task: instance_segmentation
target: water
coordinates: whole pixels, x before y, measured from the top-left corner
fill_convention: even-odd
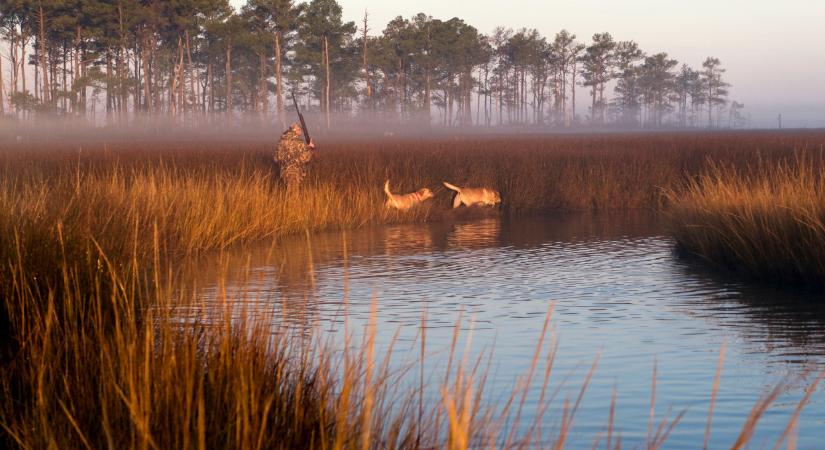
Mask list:
[[[347,297],[350,329],[357,333],[367,322],[373,298],[377,300],[378,347],[383,349],[398,330],[397,360],[414,360],[419,348],[415,341],[425,309],[427,316],[428,373],[437,374],[445,359],[457,318],[463,313],[464,337],[472,333],[472,354],[494,348],[487,391],[492,399],[507,397],[518,377],[528,371],[548,308],[553,304],[552,329],[557,346],[551,390],[567,379],[543,422],[548,430],[557,429],[563,399],[575,400],[584,377],[597,354],[601,357],[572,428],[571,447],[590,447],[601,432],[603,446],[612,389],[617,391],[616,427],[625,447],[641,446],[647,437],[654,360],[658,367],[654,429],[671,408],[670,418],[684,410],[685,414],[667,441],[667,448],[701,448],[719,349],[726,342],[727,352],[712,429],[711,447],[729,447],[735,440],[751,408],[766,390],[782,380],[794,380],[759,424],[751,448],[772,447],[816,371],[825,367],[825,306],[821,294],[765,287],[718,275],[698,263],[681,258],[653,215],[632,214],[603,216],[571,215],[525,219],[488,218],[428,225],[396,226],[294,237],[264,248],[244,249],[233,253],[220,264],[210,260],[193,262],[188,282],[197,284],[200,298],[209,299],[224,288],[235,301],[238,315],[274,310],[277,319],[303,328],[320,325],[331,333],[342,333],[342,300]],[[825,397],[821,386],[799,420],[799,447],[825,447]],[[532,422],[538,398],[538,388],[529,397],[522,422]]]

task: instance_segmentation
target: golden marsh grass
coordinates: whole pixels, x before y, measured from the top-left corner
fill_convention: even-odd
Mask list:
[[[87,294],[76,288],[49,292],[45,299],[26,287],[31,280],[22,270],[15,273],[7,303],[15,331],[26,333],[17,358],[2,368],[2,388],[6,395],[0,405],[0,421],[7,444],[23,448],[195,448],[260,449],[319,448],[342,449],[369,448],[455,449],[484,448],[564,448],[575,425],[577,412],[598,365],[598,355],[579,382],[576,397],[563,401],[558,410],[549,410],[566,382],[553,371],[557,344],[547,335],[553,308],[549,309],[529,367],[516,381],[508,394],[488,391],[488,356],[467,358],[473,325],[458,317],[443,379],[437,380],[439,400],[432,402],[422,395],[426,389],[423,376],[418,385],[406,383],[403,375],[422,367],[428,353],[425,334],[418,334],[422,358],[408,361],[401,372],[390,368],[393,342],[382,357],[375,354],[376,301],[361,342],[353,342],[350,332],[343,346],[335,346],[318,334],[294,334],[263,315],[237,320],[231,312],[232,297],[222,297],[226,311],[205,310],[182,322],[173,308],[198,299],[169,297],[170,286],[157,285],[144,290],[130,275],[121,276],[108,263],[99,275],[112,280],[95,285],[118,287]],[[651,406],[646,448],[662,448],[685,412],[657,414]],[[783,382],[766,393],[754,406],[732,448],[748,443],[758,422],[789,383]],[[822,378],[821,374],[805,391],[776,446],[792,438],[796,420]],[[527,413],[524,399],[537,392],[540,399],[526,424],[518,418]],[[621,435],[608,435],[606,449],[622,448]],[[136,305],[138,296],[155,306],[144,310]],[[456,344],[461,333],[469,333],[463,350]],[[612,430],[615,397],[605,427]],[[655,367],[650,405],[656,404]],[[593,446],[599,446],[604,436],[593,436]],[[547,426],[546,418],[556,418],[556,425]],[[490,404],[490,398],[501,399],[501,404]],[[74,284],[66,270],[66,285]],[[716,396],[716,381],[709,396]],[[708,434],[713,413],[708,416]]]
[[[727,269],[767,281],[821,284],[825,279],[825,180],[822,175],[822,162],[801,154],[796,159],[770,164],[757,162],[747,170],[727,165],[717,165],[671,194],[671,204],[667,211],[671,232],[681,248]]]
[[[486,408],[484,361],[467,361],[453,345],[449,368],[439,386],[440,402],[425,402],[423,371],[418,388],[401,389],[385,358],[377,358],[371,337],[341,353],[319,340],[297,340],[264,318],[237,321],[227,315],[186,323],[175,320],[169,308],[171,281],[164,276],[181,257],[294,233],[392,222],[437,220],[450,213],[448,196],[441,190],[432,204],[405,216],[384,209],[381,186],[388,177],[398,193],[446,181],[499,188],[505,200],[500,214],[518,215],[556,210],[667,209],[682,227],[674,227],[678,241],[693,251],[730,259],[746,257],[766,262],[771,252],[786,252],[789,264],[810,269],[814,249],[822,249],[819,162],[815,154],[824,136],[820,134],[633,135],[432,139],[365,142],[348,140],[326,146],[301,194],[288,197],[276,179],[270,143],[99,143],[16,146],[0,150],[0,286],[2,290],[2,410],[0,416],[5,442],[23,448],[374,448],[564,447],[597,362],[583,378],[578,399],[556,411],[544,410],[559,389],[552,385],[554,344],[539,340],[529,372],[515,384],[508,401],[496,408]],[[517,423],[528,391],[542,375],[539,408],[527,433],[518,433]],[[658,417],[652,407],[647,447],[660,448],[679,419]],[[758,421],[777,396],[771,392],[756,405],[734,448],[747,442]],[[620,436],[613,429],[614,403],[606,422],[608,448],[621,448]],[[801,244],[790,252],[773,240],[789,231]],[[558,428],[541,431],[541,420],[551,415],[558,418]],[[420,357],[411,367],[427,358],[426,335],[422,325]],[[743,243],[752,232],[769,248]],[[794,416],[781,440],[793,442]],[[758,151],[763,165],[752,165]]]

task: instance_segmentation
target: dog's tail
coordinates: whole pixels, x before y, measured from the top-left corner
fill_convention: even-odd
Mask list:
[[[385,193],[388,197],[392,195],[389,188],[389,180],[386,180],[384,184],[384,191]]]
[[[442,181],[443,185],[447,187],[447,188],[460,193],[462,189],[449,183],[445,181]]]

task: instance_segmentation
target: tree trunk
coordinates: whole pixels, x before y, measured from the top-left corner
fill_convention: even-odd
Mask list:
[[[116,93],[115,98],[118,120],[122,120],[126,107],[124,98],[125,90],[124,88],[125,84],[123,72],[123,51],[121,46],[117,51],[115,64],[116,78],[115,89]]]
[[[261,119],[265,122],[269,107],[268,98],[267,80],[266,65],[266,56],[263,52],[259,55],[260,73],[260,77],[259,88],[261,100]]]
[[[13,108],[10,100],[12,96],[17,90],[17,56],[16,43],[14,33],[12,33],[9,40],[9,58],[11,66],[10,74],[9,97],[9,103],[10,113]]]
[[[68,89],[67,78],[67,63],[69,51],[65,40],[63,46],[62,69],[62,89],[63,93],[61,101],[61,107],[64,113],[67,111],[67,102],[66,93]]]
[[[490,98],[489,79],[489,61],[485,63],[484,86],[484,122],[485,126],[489,127],[490,125],[489,102]]]
[[[124,22],[122,6],[122,2],[118,2],[118,20],[120,44],[117,56],[117,73],[118,107],[120,120],[123,120],[127,112],[128,93],[126,88],[125,90],[128,69],[125,66],[126,51],[125,40]]]
[[[88,63],[85,59],[86,54],[85,49],[81,47],[80,60],[80,72],[81,78],[85,79],[87,72],[87,65]],[[80,92],[80,104],[81,110],[84,115],[86,114],[87,104],[87,91],[85,82],[84,80],[82,89]]]
[[[401,116],[403,122],[408,116],[408,88],[406,67],[407,67],[402,58],[400,67],[401,79],[401,106],[402,112]]]
[[[81,78],[81,72],[80,68],[81,62],[81,29],[79,25],[76,28],[76,34],[74,43],[75,47],[74,52],[74,67],[72,79],[72,109],[74,114],[78,114],[79,98],[79,88],[78,79]]]
[[[140,102],[140,98],[142,90],[141,82],[142,78],[140,64],[140,57],[141,53],[138,51],[139,45],[136,39],[132,51],[134,74],[134,78],[136,85],[132,93],[133,97],[133,116],[136,116],[141,107]]]
[[[250,105],[252,108],[252,112],[256,113],[260,113],[259,88],[259,82],[254,88],[250,89],[248,93],[244,91],[244,101],[242,109],[245,113],[249,113]]]
[[[189,81],[192,110],[193,114],[196,110],[197,103],[197,98],[195,87],[195,82],[194,69],[192,60],[192,56],[190,44],[190,39],[189,32],[187,29],[185,32],[186,42],[185,42],[187,58],[187,69]]]
[[[566,122],[566,127],[570,127],[575,120],[576,116],[576,86],[577,68],[577,64],[574,59],[572,70],[571,83],[571,113],[569,118]]]
[[[591,110],[591,124],[595,124],[596,122],[596,105],[597,93],[596,84],[594,83],[591,88],[592,101]]]
[[[497,95],[498,123],[500,127],[503,123],[503,99],[502,101],[503,93],[503,73],[500,73],[497,81],[498,83]]]
[[[214,111],[214,82],[213,65],[211,59],[207,67],[207,72],[208,94],[208,114],[212,114]]]
[[[276,101],[278,118],[281,124],[281,128],[285,127],[284,107],[282,87],[282,70],[281,66],[282,62],[282,58],[280,40],[280,31],[276,31],[274,35],[275,43],[275,58],[276,92]]]
[[[477,92],[476,98],[477,102],[476,107],[476,117],[475,124],[476,126],[480,125],[480,121],[481,117],[480,115],[481,107],[481,90],[480,88]],[[479,70],[479,80],[481,79],[481,75]],[[470,92],[470,96],[472,95]]]
[[[398,58],[397,61],[396,75],[394,80],[395,86],[395,99],[398,108],[397,112],[399,117],[400,122],[403,117],[403,97],[401,93],[403,88],[402,79],[402,67],[403,63],[402,58]]]
[[[708,79],[708,128],[713,128],[712,115],[712,83],[713,85],[712,74]]]
[[[198,108],[199,111],[204,117],[207,113],[207,99],[208,91],[207,91],[209,80],[208,78],[209,74],[209,70],[207,70],[207,74],[203,81],[198,80],[197,86],[198,90],[199,101]]]
[[[112,86],[111,77],[112,67],[111,54],[108,48],[106,51],[106,72],[105,76],[106,80],[106,116],[107,124],[110,124],[111,120],[112,108]]]
[[[46,104],[52,103],[49,97],[50,90],[49,89],[49,68],[46,62],[46,17],[43,13],[43,5],[41,4],[38,10],[40,33],[40,67],[43,74],[43,103]]]
[[[58,82],[58,66],[54,60],[54,56],[52,52],[47,52],[47,63],[46,65],[49,71],[50,87],[49,94],[51,101],[51,105],[54,109],[57,105],[57,100],[59,83]]]
[[[150,75],[152,82],[151,92],[152,92],[154,104],[153,110],[157,113],[162,112],[162,95],[163,91],[162,74],[158,67],[156,59],[156,50],[155,31],[153,30],[151,34],[151,39],[152,39],[149,56],[149,62],[151,70]]]
[[[0,57],[0,116],[1,118],[4,114],[5,116],[4,95],[4,87],[3,76],[2,57]]]
[[[443,94],[444,104],[443,108],[444,112],[443,122],[443,126],[447,127],[447,126],[452,124],[449,122],[451,118],[451,105],[450,90],[449,85],[445,85],[443,89]],[[448,78],[446,82],[450,83],[450,78]]]
[[[185,85],[185,81],[183,78],[183,61],[184,61],[182,37],[179,35],[177,51],[177,55],[173,60],[170,75],[171,80],[170,89],[170,110],[173,117],[179,114],[185,114],[186,102],[184,89]]]
[[[141,52],[143,71],[143,75],[144,79],[143,83],[144,93],[144,106],[149,114],[151,115],[153,111],[152,90],[152,86],[151,71],[149,61],[149,56],[150,48],[149,39],[144,36]]]
[[[330,80],[331,78],[329,62],[329,53],[328,40],[326,36],[324,38],[324,60],[326,76],[325,83],[326,81],[325,104],[326,121],[327,131],[330,127]]]
[[[472,115],[472,89],[473,85],[472,80],[472,68],[468,69],[465,89],[466,113],[468,125],[473,126]]]
[[[362,30],[363,48],[363,61],[364,79],[366,90],[366,102],[370,107],[373,113],[374,106],[372,102],[372,91],[370,81],[368,61],[368,13],[365,11]]]
[[[521,106],[521,92],[520,69],[514,66],[509,96],[510,98],[510,104],[507,105],[508,109],[508,120],[510,124],[517,124],[520,122]]]
[[[453,105],[454,99],[452,94],[453,90],[453,78],[452,74],[449,74],[447,80],[447,84],[445,87],[446,92],[447,108],[447,125],[452,127],[453,123]]]
[[[525,77],[525,71],[523,66],[519,71],[518,78],[518,84],[519,106],[519,121],[521,124],[526,123],[527,111],[526,106]]]
[[[15,36],[13,32],[11,35],[9,47],[10,47],[10,61],[12,65],[10,85],[8,99],[9,112],[14,114],[15,110],[12,99],[13,94],[17,92],[17,50]]]
[[[426,79],[425,94],[425,105],[426,117],[427,125],[430,126],[431,122],[431,105],[432,101],[431,96],[432,96],[431,83],[431,71],[429,67],[427,67]]]
[[[173,119],[177,115],[178,109],[178,103],[179,101],[177,97],[178,91],[178,79],[177,75],[178,71],[177,64],[176,65],[177,58],[175,55],[172,59],[172,63],[170,69],[170,77],[169,100],[169,112]],[[178,46],[180,48],[180,38]]]
[[[462,71],[457,75],[458,81],[457,79],[458,85],[455,94],[457,94],[457,112],[455,118],[456,125],[460,127],[463,127],[465,121],[464,112],[464,75]]]
[[[232,43],[230,39],[226,47],[226,60],[225,65],[226,77],[225,108],[228,123],[231,123],[232,107],[232,74],[231,63]]]
[[[187,109],[188,103],[186,91],[186,81],[184,75],[184,43],[182,37],[179,36],[178,52],[177,75],[179,92],[177,97],[178,99],[179,111],[182,116],[185,116]]]
[[[522,109],[522,123],[528,123],[528,116],[527,118],[528,110],[527,100],[526,77],[526,67],[523,66],[521,72],[521,91],[522,99],[521,97]]]
[[[25,69],[26,63],[26,49],[28,38],[23,33],[20,40],[21,54],[20,63],[20,75],[22,87],[22,92],[27,94],[26,79],[26,73]]]
[[[41,84],[40,79],[40,70],[41,66],[39,61],[38,63],[34,68],[34,97],[36,101],[40,101],[40,88]],[[40,61],[39,54],[38,50],[37,60]]]
[[[569,121],[570,123],[569,114],[567,100],[567,69],[568,65],[566,59],[565,59],[561,66],[560,72],[562,73],[558,82],[561,88],[561,93],[562,113],[565,127],[569,127]]]

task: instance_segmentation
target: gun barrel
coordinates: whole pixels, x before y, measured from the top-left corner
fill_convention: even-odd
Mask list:
[[[302,114],[300,111],[294,92],[292,92],[292,97],[296,111],[297,112],[302,129],[302,132],[304,136],[305,141],[309,146],[310,140],[309,132],[307,128],[306,123]]]

